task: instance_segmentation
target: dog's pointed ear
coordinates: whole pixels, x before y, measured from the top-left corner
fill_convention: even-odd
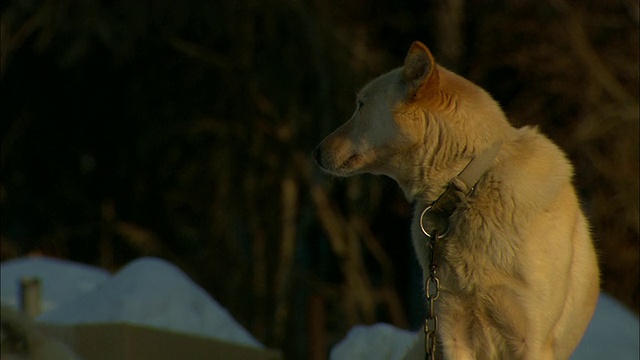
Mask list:
[[[415,98],[419,96],[427,86],[426,85],[432,80],[436,80],[437,76],[436,64],[433,56],[427,47],[419,41],[415,41],[411,46],[405,59],[402,76],[409,86],[409,96]]]

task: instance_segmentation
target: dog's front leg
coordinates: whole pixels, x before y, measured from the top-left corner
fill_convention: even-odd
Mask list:
[[[440,329],[439,333],[441,348],[444,355],[443,359],[467,360],[471,360],[475,359],[475,355],[469,339],[470,315],[465,307],[464,300],[460,299],[451,293],[446,298],[441,299],[443,302],[439,309],[441,314],[440,319]]]
[[[525,343],[525,353],[523,357],[524,360],[538,360],[536,359],[545,360],[560,360],[555,357],[553,345],[551,341],[547,341],[549,342],[545,344],[539,344]]]
[[[454,338],[449,341],[442,341],[445,339],[439,339],[435,358],[438,360],[453,360],[451,359],[469,360],[474,359],[469,349],[464,346],[463,347],[461,342]],[[419,331],[416,342],[408,349],[402,360],[423,360],[425,357],[425,335],[423,331]],[[451,346],[445,346],[445,342]]]
[[[470,349],[458,339],[454,338],[455,339],[451,339],[451,344],[447,345],[443,345],[444,359],[467,360],[474,360],[475,358]]]

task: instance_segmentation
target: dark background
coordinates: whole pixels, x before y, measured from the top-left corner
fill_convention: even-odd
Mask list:
[[[411,207],[391,180],[373,175],[334,180],[320,173],[311,160],[310,152],[321,139],[350,116],[358,88],[381,73],[400,65],[412,41],[421,40],[430,47],[439,62],[486,88],[500,102],[514,125],[536,124],[568,153],[576,168],[575,181],[592,226],[602,265],[603,288],[638,313],[639,299],[638,2],[634,0],[460,1],[305,0],[233,1],[16,0],[3,2],[1,24],[2,137],[1,156],[1,260],[28,255],[43,254],[101,266],[114,271],[139,256],[159,256],[179,265],[266,345],[282,349],[287,358],[325,357],[328,349],[355,324],[382,321],[413,329],[421,324],[421,280],[408,235]]]

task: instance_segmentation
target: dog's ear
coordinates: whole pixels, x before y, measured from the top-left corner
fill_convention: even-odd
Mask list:
[[[437,81],[437,75],[436,64],[432,54],[426,46],[417,40],[411,46],[405,59],[402,76],[409,86],[409,96],[412,98],[417,98],[428,88],[427,85],[435,85],[435,81]]]

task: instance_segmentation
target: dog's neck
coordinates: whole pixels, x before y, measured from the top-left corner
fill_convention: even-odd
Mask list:
[[[473,157],[464,169],[454,178],[449,182],[445,191],[434,201],[428,204],[424,204],[425,208],[420,218],[420,225],[423,232],[429,236],[436,231],[440,234],[446,233],[449,228],[449,219],[460,203],[465,201],[465,198],[471,194],[479,181],[489,169],[502,145],[502,141],[496,141],[491,147],[478,155]],[[427,218],[429,230],[425,230],[423,221],[427,210],[432,215]]]
[[[445,190],[441,188],[449,189],[454,188],[464,195],[470,194],[480,180],[489,170],[502,146],[502,141],[496,141],[492,146],[472,158],[458,175],[443,182],[442,187],[434,188],[430,188],[429,191],[422,191],[416,194],[411,194],[406,190],[412,188],[409,184],[402,184],[399,180],[398,182],[405,193],[405,195],[410,202],[414,201],[428,205],[436,201]]]

